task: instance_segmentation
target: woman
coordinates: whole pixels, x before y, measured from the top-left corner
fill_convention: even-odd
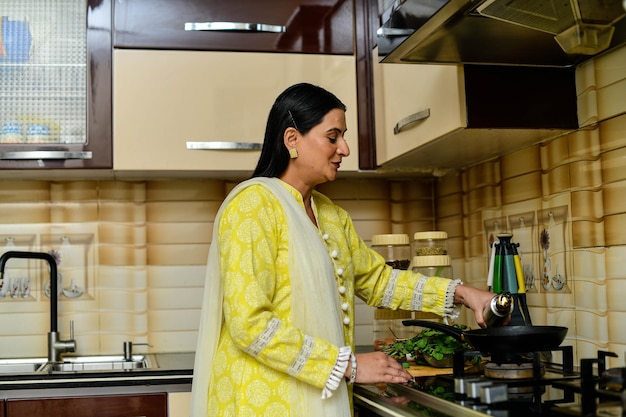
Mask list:
[[[358,236],[348,214],[314,189],[317,185],[335,179],[343,158],[351,154],[346,140],[345,105],[331,93],[312,84],[298,84],[288,88],[276,100],[268,117],[262,153],[252,179],[240,183],[228,196],[217,214],[207,268],[207,278],[193,383],[192,416],[351,416],[351,383],[407,383],[413,377],[394,360],[379,351],[354,355],[354,295],[373,306],[427,311],[455,318],[462,304],[474,310],[477,322],[483,326],[482,308],[492,299],[492,293],[465,286],[457,280],[424,276],[407,271],[394,270]]]

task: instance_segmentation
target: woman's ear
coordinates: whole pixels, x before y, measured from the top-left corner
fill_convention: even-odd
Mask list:
[[[295,128],[291,127],[288,127],[284,132],[284,144],[287,149],[297,148],[296,147],[298,139],[298,132]]]

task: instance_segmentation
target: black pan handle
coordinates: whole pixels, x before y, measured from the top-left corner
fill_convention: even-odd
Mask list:
[[[426,320],[402,320],[403,325],[408,326],[415,326],[424,327],[440,331],[457,339],[463,342],[465,341],[464,332],[460,329],[440,323]]]

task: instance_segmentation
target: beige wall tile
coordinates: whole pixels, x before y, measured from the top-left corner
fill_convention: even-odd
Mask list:
[[[608,151],[620,148],[626,147],[626,114],[602,122],[599,127],[600,133],[600,142],[602,151]]]
[[[604,208],[604,215],[609,215],[622,213],[626,212],[626,180],[619,180],[619,181],[604,185],[602,195],[603,199],[602,204]]]
[[[68,201],[72,202],[85,201],[96,201],[98,198],[98,193],[97,182],[91,181],[74,181],[70,182],[54,182],[50,184],[50,197],[51,201],[59,202]]]
[[[626,259],[626,247],[622,246],[614,246],[606,248],[606,261],[605,265],[606,271],[606,277],[609,279],[622,279],[626,278],[626,270],[624,267],[624,259]]]
[[[542,144],[540,148],[541,168],[545,171],[555,168],[567,163],[569,159],[569,144],[568,146],[569,134],[564,136],[560,137]]]
[[[461,193],[457,193],[444,196],[438,199],[435,208],[436,218],[442,218],[462,214],[463,212],[463,196]]]
[[[449,238],[464,237],[464,220],[463,215],[454,215],[452,216],[438,218],[436,227],[430,229],[416,230],[414,231],[427,231],[432,229],[437,230],[441,230],[447,232]]]
[[[336,203],[350,213],[353,220],[365,220],[386,219],[390,219],[390,205],[388,201],[382,200],[344,200]]]
[[[511,204],[516,202],[528,200],[542,196],[541,175],[539,170],[505,180],[502,181],[502,204]]]
[[[224,181],[218,180],[200,180],[186,179],[184,180],[174,180],[148,181],[146,184],[146,201],[223,201],[226,195],[226,186]]]
[[[50,206],[46,203],[4,203],[0,205],[0,217],[3,223],[12,224],[50,223]]]
[[[132,245],[130,246],[145,245],[147,242],[147,237],[146,226],[143,224],[138,225],[134,224],[120,223],[105,223],[98,228],[99,240],[100,244],[125,245]]]
[[[46,202],[50,200],[50,183],[46,181],[5,180],[1,180],[0,183],[0,200],[4,203],[27,202]]]
[[[391,215],[391,220],[395,222],[400,222],[422,220],[422,221],[427,220],[434,221],[434,208],[432,200],[418,200],[416,201],[408,201],[389,204]],[[386,210],[384,210],[384,203],[378,213],[383,218],[385,218],[384,214]],[[349,210],[351,214],[353,212]]]
[[[99,207],[99,218],[101,222],[135,222],[140,223],[146,221],[146,206],[144,203],[122,202],[105,202],[101,201]]]
[[[506,179],[541,170],[540,149],[539,145],[534,145],[505,155],[500,159],[501,163],[502,179]]]
[[[605,223],[601,221],[577,220],[571,221],[572,231],[572,240],[573,246],[579,248],[586,247],[603,246],[605,243]]]
[[[433,197],[434,180],[426,178],[424,179],[419,179],[399,181],[391,181],[388,183],[389,191],[389,196],[392,202],[396,202],[420,200],[432,201]],[[382,194],[377,198],[386,199]],[[385,188],[383,185],[379,188]]]
[[[97,222],[99,214],[98,211],[98,204],[96,201],[90,202],[73,203],[72,202],[54,203],[50,204],[50,222],[57,223],[80,223]]]
[[[150,289],[167,288],[176,288],[185,287],[202,288],[205,283],[206,264],[202,265],[165,266],[148,266],[147,270],[150,276]],[[176,277],[174,280],[172,277]]]
[[[590,129],[583,129],[575,132],[567,136],[568,142],[567,140],[569,156],[573,160],[587,159],[590,158],[594,159],[599,155],[601,150],[599,129],[595,128],[594,129],[588,128]]]
[[[626,300],[626,279],[612,279],[606,281],[606,294],[607,298],[606,301],[607,311],[626,312],[626,303],[623,301]]]
[[[153,244],[164,244],[169,243],[173,244],[190,243],[199,243],[203,244],[210,243],[212,237],[214,222],[199,222],[179,223],[174,222],[170,223],[146,223],[147,239],[148,243]]]
[[[150,244],[147,248],[147,261],[149,265],[205,265],[207,261],[209,249],[209,244],[157,244],[159,245]]]
[[[622,214],[609,215],[604,217],[605,235],[605,244],[611,246],[618,245],[622,245],[626,244],[626,236],[624,232],[626,229],[626,213],[620,213]]]
[[[98,183],[99,197],[102,200],[114,201],[143,202],[146,200],[146,183],[142,181],[102,181]]]
[[[463,177],[461,173],[454,171],[442,177],[437,178],[434,183],[434,187],[435,195],[438,198],[451,194],[459,193],[463,191]]]
[[[391,233],[391,224],[389,220],[358,220],[354,221],[354,225],[357,232],[365,241],[369,241],[373,235],[380,234]]]
[[[497,185],[492,186],[485,186],[467,191],[464,198],[466,212],[472,213],[484,208],[498,207],[501,203],[500,197],[501,195],[501,188]],[[503,181],[503,187],[506,181]]]
[[[541,189],[544,196],[556,194],[569,190],[571,187],[569,165],[563,165],[552,169],[541,176]]]
[[[576,189],[594,187],[598,187],[602,185],[601,164],[599,157],[595,160],[585,160],[574,162],[569,165],[570,183],[570,189]]]
[[[602,167],[602,176],[604,184],[616,181],[626,179],[626,169],[623,168],[626,166],[626,147],[609,151],[603,154],[601,159]]]
[[[179,201],[175,202],[148,202],[145,204],[146,210],[146,220],[152,222],[204,222],[213,221],[222,202],[216,201]]]
[[[319,185],[318,190],[336,202],[340,200],[352,200],[356,199],[373,200],[381,199],[385,200],[389,199],[389,184],[384,180],[345,179],[338,179],[338,180]]]
[[[131,267],[145,265],[147,260],[147,251],[145,247],[114,246],[104,245],[99,245],[98,249],[99,259],[99,265],[118,266],[127,266]]]
[[[493,186],[499,184],[501,179],[500,176],[501,163],[498,161],[488,161],[468,168],[464,173],[463,177],[464,191],[468,191],[474,189],[486,186]]]

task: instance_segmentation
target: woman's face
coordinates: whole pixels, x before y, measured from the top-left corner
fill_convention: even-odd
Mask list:
[[[333,109],[326,114],[321,123],[315,126],[298,141],[297,147],[299,156],[294,161],[298,166],[299,174],[304,176],[304,180],[312,186],[334,180],[343,158],[349,156],[350,152],[348,145],[344,137],[346,130],[345,112],[340,109]]]

